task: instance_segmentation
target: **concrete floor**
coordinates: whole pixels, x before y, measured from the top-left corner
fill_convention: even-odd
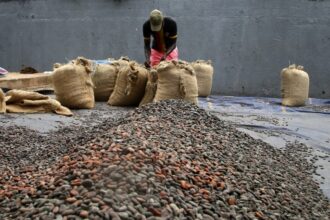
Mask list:
[[[239,130],[247,133],[255,138],[261,139],[266,142],[277,148],[284,148],[287,143],[297,141],[304,143],[308,146],[313,148],[313,155],[319,156],[319,160],[316,162],[318,175],[314,179],[322,183],[320,186],[326,196],[330,199],[330,159],[329,155],[330,151],[330,114],[327,114],[327,109],[322,113],[293,111],[280,107],[272,100],[259,98],[247,101],[242,97],[227,97],[214,96],[205,99],[201,98],[198,105],[223,120],[230,121],[237,125]],[[0,126],[4,129],[9,126],[14,125],[25,126],[35,130],[46,135],[50,132],[66,126],[80,126],[83,122],[92,118],[95,126],[106,118],[114,118],[119,117],[124,113],[135,108],[111,107],[105,103],[96,103],[96,107],[91,110],[73,110],[75,116],[71,117],[67,117],[54,114],[12,114],[0,115]]]

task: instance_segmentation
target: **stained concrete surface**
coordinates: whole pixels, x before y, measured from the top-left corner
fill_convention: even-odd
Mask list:
[[[313,148],[313,156],[318,156],[318,160],[314,164],[318,166],[317,171],[318,175],[315,175],[315,180],[321,183],[320,186],[326,196],[330,199],[330,159],[329,155],[330,151],[330,114],[315,113],[307,112],[291,112],[283,110],[277,111],[280,107],[275,105],[267,99],[259,98],[253,101],[243,102],[244,98],[240,97],[232,97],[212,96],[206,99],[202,98],[199,99],[199,106],[220,118],[220,119],[230,121],[238,126],[238,130],[246,133],[255,138],[260,139],[268,143],[277,148],[285,148],[286,143],[293,143],[297,141]],[[112,107],[103,102],[98,102],[93,110],[73,110],[75,116],[71,117],[67,117],[54,114],[10,114],[0,115],[0,126],[5,129],[12,125],[25,126],[46,135],[52,131],[68,126],[81,126],[87,119],[91,125],[96,125],[106,118],[115,118],[122,117],[125,113],[133,110],[135,108],[119,107]],[[258,102],[258,105],[253,106],[254,102]],[[330,113],[330,108],[326,106],[326,112],[328,108]]]

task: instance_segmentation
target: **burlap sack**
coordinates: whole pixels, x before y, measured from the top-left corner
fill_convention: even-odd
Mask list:
[[[22,100],[22,103],[21,101],[20,105],[25,106],[41,106],[47,111],[53,111],[60,108],[61,104],[57,100],[51,99],[47,99],[49,100]]]
[[[139,104],[144,95],[147,78],[148,70],[143,67],[135,62],[130,62],[128,66],[123,66],[119,71],[117,77],[116,84],[114,90],[109,99],[108,104],[114,106],[135,106]]]
[[[94,96],[96,101],[108,101],[109,98],[114,89],[117,76],[117,69],[116,65],[110,64],[97,64],[95,68],[95,72],[92,75],[92,79],[94,86]]]
[[[153,100],[155,96],[157,88],[157,71],[154,69],[152,69],[148,74],[148,79],[145,90],[145,93],[143,98],[139,105],[140,108],[143,105],[153,102]]]
[[[68,116],[72,116],[73,114],[70,109],[64,106],[60,106],[59,108],[54,110],[55,113],[61,115]]]
[[[54,70],[66,64],[56,63],[54,63],[53,66],[53,70]]]
[[[6,106],[6,111],[9,113],[44,113],[47,111],[42,107],[44,106],[26,106],[18,104],[10,104]]]
[[[284,68],[281,72],[281,89],[282,105],[289,106],[303,106],[308,98],[309,94],[309,78],[308,74],[304,71],[302,66],[291,65],[287,68]]]
[[[126,65],[130,63],[131,62],[137,62],[135,61],[130,59],[130,58],[126,56],[122,56],[117,60],[113,60],[116,61],[122,64],[122,65]]]
[[[25,99],[30,100],[45,100],[49,98],[47,95],[44,95],[37,92],[26,91],[22,90],[18,90],[14,89],[15,90],[11,90],[6,93],[6,103],[9,104],[14,103],[18,103]]]
[[[71,111],[67,108],[62,106],[59,102],[53,99],[48,99],[46,100],[21,100],[19,103],[9,104],[6,109],[8,113],[41,113],[54,112],[58,114],[67,116],[71,116],[73,115]]]
[[[123,57],[125,56],[121,57],[117,60],[112,60],[111,63],[113,65],[117,68],[117,72],[121,71],[122,69],[127,67],[128,65],[129,67],[130,62],[136,62],[134,61],[129,61],[131,60],[127,57]]]
[[[202,97],[206,97],[210,95],[211,93],[213,76],[214,70],[212,64],[211,66],[211,61],[197,60],[191,64],[195,71],[197,79],[198,89],[198,95]]]
[[[7,112],[6,111],[6,106],[5,95],[0,87],[0,114],[3,113]]]
[[[93,85],[91,77],[91,67],[92,63],[88,60],[79,56],[73,63],[69,63],[60,67],[55,69],[53,75],[53,82],[55,95],[57,100],[64,106],[75,109],[89,109],[93,108],[95,104],[93,88]]]
[[[157,101],[169,99],[181,99],[197,104],[198,102],[198,89],[196,75],[191,65],[185,62],[181,61],[177,62],[178,61],[171,61],[169,62],[162,62],[158,65],[157,69],[158,81],[157,89],[154,101]]]

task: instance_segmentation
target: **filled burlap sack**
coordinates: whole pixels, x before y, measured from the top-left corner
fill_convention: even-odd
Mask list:
[[[53,70],[57,69],[62,66],[66,64],[56,63],[54,63],[53,66]]]
[[[17,103],[25,99],[32,100],[45,100],[49,98],[47,95],[44,95],[37,92],[35,92],[27,91],[14,89],[9,91],[6,94],[6,103],[9,104],[13,103]]]
[[[196,61],[191,63],[192,66],[196,74],[198,87],[198,95],[202,97],[206,97],[210,95],[211,94],[212,84],[214,69],[211,63],[211,61],[198,60]]]
[[[117,76],[117,69],[116,65],[110,64],[97,64],[95,68],[95,72],[92,75],[92,81],[94,85],[94,96],[96,101],[108,101],[109,98],[114,89]]]
[[[153,69],[149,71],[148,75],[148,79],[145,90],[145,94],[144,94],[143,98],[140,103],[139,106],[140,107],[143,105],[153,102],[153,100],[155,96],[157,88],[157,70]]]
[[[120,57],[120,58],[116,60],[112,60],[111,63],[113,65],[117,68],[117,72],[122,71],[120,70],[126,67],[129,66],[130,62],[134,62],[136,61],[132,61],[127,57],[124,56]]]
[[[309,78],[308,74],[304,71],[302,66],[290,65],[289,67],[285,68],[281,71],[281,89],[282,105],[289,106],[303,106],[308,98],[309,94]]]
[[[131,62],[137,62],[135,61],[130,59],[129,57],[125,56],[121,56],[120,58],[116,60],[112,60],[114,63],[115,61],[121,63],[122,65],[126,65],[130,63]]]
[[[6,111],[6,106],[5,95],[0,87],[0,114],[3,113],[7,112]]]
[[[169,99],[181,99],[197,104],[198,102],[198,89],[196,75],[192,67],[189,63],[182,61],[176,62],[178,61],[169,61],[171,62],[164,61],[159,64],[157,68],[157,72],[158,80],[157,89],[154,101],[159,101]]]
[[[148,70],[142,66],[135,62],[131,61],[128,66],[124,65],[119,69],[114,90],[109,99],[107,104],[114,106],[135,106],[139,104],[144,95],[148,74]]]
[[[66,64],[55,69],[53,74],[53,78],[54,92],[58,101],[64,106],[75,109],[90,109],[94,107],[95,103],[94,96],[93,85],[91,77],[92,67],[92,63],[88,60],[79,56],[74,62]]]

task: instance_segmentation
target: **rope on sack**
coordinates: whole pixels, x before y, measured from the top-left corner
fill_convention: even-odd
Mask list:
[[[300,65],[292,64],[290,65],[289,65],[288,69],[293,69],[304,70],[304,66]]]
[[[180,81],[179,84],[179,90],[180,94],[183,99],[186,97],[186,89],[184,83],[184,77],[183,79],[182,74],[180,74],[179,81]]]
[[[157,74],[157,70],[153,69],[151,69],[150,72],[150,82],[155,83],[157,82],[158,78]]]
[[[304,67],[300,65],[299,64],[296,68],[299,70],[304,70]]]
[[[136,84],[138,80],[139,71],[135,68],[135,66],[134,62],[130,62],[129,67],[130,70],[128,74],[127,75],[127,85],[125,89],[125,95],[127,96],[131,94],[133,88]]]
[[[96,66],[89,60],[83,57],[78,57],[76,60],[76,64],[84,66],[85,70],[88,76],[89,75],[91,76],[85,81],[85,85],[90,86],[88,87],[93,87],[94,89],[94,85],[91,78],[93,73],[94,75],[96,71]]]
[[[153,69],[150,72],[150,88],[152,92],[155,95],[156,94],[157,86],[158,75],[157,74],[157,70]]]
[[[212,63],[212,61],[210,60],[204,61],[206,60],[196,60],[195,63],[200,64],[206,64],[211,65]]]

